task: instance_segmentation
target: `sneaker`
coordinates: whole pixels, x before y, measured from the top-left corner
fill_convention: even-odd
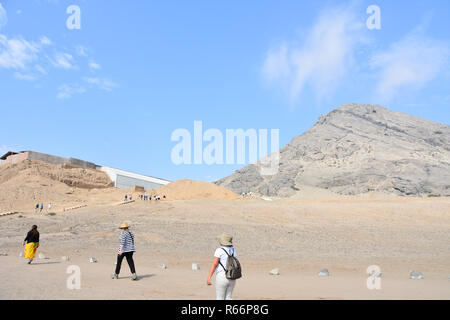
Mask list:
[[[118,275],[117,274],[113,274],[112,276],[111,274],[111,279],[118,279]]]
[[[133,280],[137,280],[137,276],[136,273],[133,273],[131,279]]]

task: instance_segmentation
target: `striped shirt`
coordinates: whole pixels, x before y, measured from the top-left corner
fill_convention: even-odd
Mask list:
[[[134,243],[134,236],[133,232],[129,231],[122,231],[122,232],[119,238],[119,250],[118,250],[120,253],[120,246],[123,246],[122,251],[122,253],[127,252],[135,252],[136,250]]]

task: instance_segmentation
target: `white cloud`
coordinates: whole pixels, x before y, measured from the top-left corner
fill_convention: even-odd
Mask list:
[[[363,37],[364,24],[355,18],[354,9],[350,7],[341,7],[323,10],[313,27],[307,32],[304,40],[300,46],[293,43],[285,43],[274,49],[269,50],[262,68],[262,75],[267,82],[272,85],[277,84],[287,91],[291,100],[296,100],[307,87],[312,89],[319,98],[333,91],[343,77],[347,75],[353,64],[353,57],[356,47],[367,40]]]
[[[386,51],[377,53],[372,56],[370,60],[370,65],[373,69],[378,70],[378,82],[376,88],[377,98],[384,102],[388,102],[402,89],[412,88],[417,89],[422,87],[434,79],[442,72],[446,70],[450,55],[449,45],[447,43],[435,40],[424,36],[422,32],[418,31],[414,31],[397,42],[393,43]]]
[[[89,63],[89,68],[92,70],[97,70],[101,69],[101,66],[97,63],[91,60]]]
[[[52,42],[48,37],[44,36],[43,35],[40,39],[40,43],[44,45],[51,45],[52,43]]]
[[[84,57],[88,56],[88,49],[85,47],[81,45],[79,45],[75,47],[77,54],[80,56],[84,56]]]
[[[36,77],[32,75],[28,74],[23,74],[19,72],[15,72],[14,75],[15,78],[19,80],[32,81],[36,80]]]
[[[47,71],[41,66],[37,64],[35,66],[36,70],[37,70],[42,74],[47,74]]]
[[[50,59],[49,57],[50,62],[57,68],[70,69],[74,67],[73,62],[73,56],[67,53],[62,53],[58,52],[60,53],[55,54],[54,59]]]
[[[27,64],[37,59],[37,54],[39,51],[39,46],[33,42],[29,42],[22,38],[21,37],[9,39],[4,35],[0,34],[0,67],[6,68],[21,69],[25,69]]]
[[[85,92],[86,90],[85,88],[77,84],[62,84],[58,89],[57,99],[58,98],[63,99],[67,99],[72,97],[75,94],[80,94]]]
[[[0,29],[7,24],[8,18],[7,20],[7,15],[6,11],[3,7],[1,3],[0,4]]]
[[[82,79],[89,84],[97,86],[100,89],[107,91],[112,91],[112,89],[118,87],[118,84],[108,79],[104,78],[92,78],[86,77]]]

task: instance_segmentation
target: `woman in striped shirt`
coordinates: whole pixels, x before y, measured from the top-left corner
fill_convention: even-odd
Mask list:
[[[118,251],[117,262],[115,272],[112,276],[112,279],[118,279],[118,275],[119,275],[123,258],[126,257],[130,270],[132,274],[132,280],[137,280],[137,276],[136,274],[135,267],[133,259],[133,253],[136,251],[134,243],[134,236],[133,232],[129,231],[129,226],[125,222],[118,228],[123,230],[119,238],[119,247]]]

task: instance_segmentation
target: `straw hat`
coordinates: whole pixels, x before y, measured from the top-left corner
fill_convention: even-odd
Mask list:
[[[222,245],[226,246],[230,246],[232,245],[232,241],[233,237],[225,233],[224,233],[220,236],[219,241],[219,243]]]
[[[125,229],[129,228],[129,225],[126,223],[122,223],[122,225],[118,228],[121,229]]]

